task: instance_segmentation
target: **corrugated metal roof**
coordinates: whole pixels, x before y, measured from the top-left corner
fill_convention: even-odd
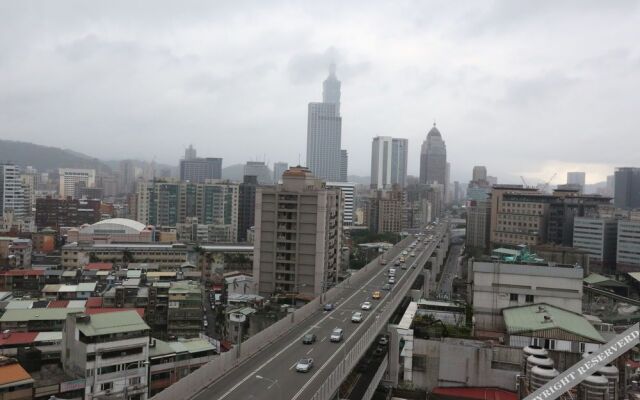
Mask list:
[[[61,341],[62,339],[62,332],[38,332],[35,341],[39,342],[48,341]]]
[[[435,398],[448,398],[463,399],[486,400],[517,400],[518,396],[517,393],[495,388],[471,387],[438,387],[433,389],[432,394]]]
[[[589,322],[583,315],[575,313],[543,303],[526,306],[507,308],[502,311],[507,329],[508,334],[516,334],[529,333],[554,329],[558,329],[601,343],[605,342],[601,335]],[[551,318],[546,320],[545,315]]]
[[[0,318],[0,322],[24,322],[34,320],[44,321],[61,320],[65,320],[68,313],[81,312],[85,310],[82,308],[41,308],[43,309],[11,310],[7,310]]]
[[[626,287],[627,285],[614,279],[595,273],[591,273],[590,275],[583,279],[584,283],[595,285],[607,286]]]
[[[85,323],[79,321],[77,324],[78,329],[84,334],[88,336],[94,336],[145,330],[149,330],[149,327],[136,311],[126,311],[124,312],[116,312],[97,314],[92,315],[89,321]]]
[[[73,308],[84,308],[86,304],[86,300],[70,300],[68,306],[66,307]]]
[[[7,303],[7,304],[5,308],[7,310],[30,309],[33,307],[34,300],[12,300]]]
[[[97,284],[96,282],[82,282],[84,283],[79,283],[77,286],[77,291],[86,292],[94,292]]]

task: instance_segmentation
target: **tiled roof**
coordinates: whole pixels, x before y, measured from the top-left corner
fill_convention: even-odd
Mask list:
[[[4,275],[11,276],[39,276],[44,275],[44,271],[40,270],[31,270],[11,269],[13,270],[8,270],[3,273]]]
[[[0,366],[0,385],[7,385],[24,381],[28,381],[33,382],[33,381],[29,373],[26,372],[19,363],[15,363],[7,365]]]
[[[56,300],[49,302],[47,309],[48,308],[65,308],[68,306],[69,302],[69,300]]]
[[[446,398],[484,400],[517,400],[518,396],[516,393],[497,388],[485,387],[438,387],[433,389],[432,393],[434,397],[439,399]]]
[[[90,263],[84,266],[84,269],[91,270],[112,270],[113,268],[113,263],[97,262],[95,263]]]

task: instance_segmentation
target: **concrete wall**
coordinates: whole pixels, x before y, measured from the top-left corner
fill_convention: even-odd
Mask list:
[[[444,339],[443,341],[414,339],[414,357],[426,357],[426,367],[424,371],[417,369],[414,360],[413,379],[412,384],[418,388],[430,390],[438,386],[480,386],[497,387],[508,390],[515,390],[516,376],[518,372],[515,368],[507,369],[499,369],[492,365],[494,358],[494,349],[483,342],[457,339]]]

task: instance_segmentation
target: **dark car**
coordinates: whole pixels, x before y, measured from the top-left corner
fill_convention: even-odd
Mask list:
[[[330,303],[326,303],[323,308],[326,311],[332,311],[334,308],[334,304]]]
[[[391,285],[389,284],[385,284],[382,286],[382,290],[388,291],[391,290]]]
[[[377,356],[379,356],[383,354],[384,352],[384,348],[380,346],[378,346],[374,351],[374,355]]]
[[[309,333],[309,334],[304,335],[302,340],[303,344],[312,344],[317,341],[316,340],[317,338],[315,334],[313,334]]]

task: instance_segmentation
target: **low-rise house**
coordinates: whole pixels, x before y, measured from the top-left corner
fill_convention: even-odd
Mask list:
[[[118,398],[147,400],[148,386],[149,327],[135,311],[89,315],[82,313],[70,314],[67,318],[63,333],[62,350],[62,362],[65,373],[85,381],[85,398],[94,398],[106,396],[113,396]]]

